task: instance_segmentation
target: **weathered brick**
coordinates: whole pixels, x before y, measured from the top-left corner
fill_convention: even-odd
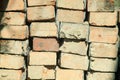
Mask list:
[[[89,0],[87,1],[88,3],[88,11],[114,11],[114,0]]]
[[[56,39],[57,38],[34,38],[33,41],[33,50],[38,51],[58,51],[59,49],[59,44]]]
[[[0,11],[24,11],[24,0],[0,0],[1,4],[0,5]]]
[[[10,25],[24,25],[25,23],[25,14],[21,12],[0,12],[0,20],[1,18],[0,26],[2,23],[2,25],[4,24],[7,25],[5,24]]]
[[[74,9],[84,10],[85,8],[85,4],[84,0],[57,0],[57,7],[63,8]]]
[[[85,12],[83,11],[76,11],[70,10],[58,9],[57,12],[57,20],[63,22],[68,22],[79,23],[83,23],[85,16]]]
[[[19,69],[23,68],[24,64],[24,57],[15,55],[10,55],[4,54],[0,54],[0,68],[4,68],[13,69]]]
[[[48,23],[43,22],[37,23],[39,22],[35,22],[31,24],[30,29],[31,35],[30,36],[34,37],[32,36],[44,37],[57,37],[58,33],[57,35],[57,27],[55,23],[53,22],[46,22]]]
[[[35,52],[31,51],[29,54],[29,65],[56,65],[56,57],[57,59],[56,54],[55,52]]]
[[[117,12],[90,12],[90,16],[89,21],[91,25],[100,26],[115,26],[117,22]],[[109,17],[108,18],[108,16],[109,16]]]
[[[33,79],[40,79],[40,80],[42,79],[47,80],[45,79],[49,80],[47,79],[51,80],[54,80],[55,78],[55,70],[54,69],[50,69],[44,66],[28,66],[28,78]]]
[[[111,58],[116,58],[117,57],[118,49],[118,44],[113,44],[99,43],[91,43],[90,46],[90,56],[95,57],[103,57],[101,58],[105,57],[108,58],[106,57]]]
[[[99,58],[92,58],[91,56],[90,63],[90,69],[96,71],[109,72],[116,72],[117,71],[117,67],[118,59],[117,58],[115,59]]]
[[[38,6],[51,5],[55,5],[56,0],[28,0],[28,6]]]
[[[77,40],[77,42],[69,40],[65,40],[63,44],[59,49],[61,51],[67,53],[77,54],[82,55],[87,55],[87,52],[88,46],[84,41],[80,41],[78,42]]]
[[[87,76],[87,80],[115,80],[115,73],[102,73],[98,72],[92,73],[89,72]]]
[[[117,27],[113,28],[99,27],[95,27],[91,26],[90,28],[90,32],[89,41],[92,42],[98,42],[111,43],[116,43],[118,39],[118,28]]]
[[[84,72],[81,70],[75,70],[63,69],[57,68],[56,71],[56,80],[84,80]]]
[[[66,23],[62,23],[60,27],[60,38],[64,38],[73,39],[82,39],[86,40],[88,37],[88,33],[89,25],[87,24],[80,24]]]
[[[54,6],[42,6],[38,7],[28,7],[27,10],[27,17],[28,21],[31,21],[29,22],[34,21],[47,21],[45,20],[49,21],[47,20],[53,20],[55,17],[55,11]]]
[[[73,55],[74,54],[61,53],[60,64],[61,67],[65,68],[76,69],[87,70],[88,68],[89,61],[88,60],[87,56]]]
[[[24,39],[28,38],[28,32],[29,34],[28,30],[28,26],[0,26],[1,27],[0,32],[1,32],[0,37],[0,38],[11,39]]]
[[[8,40],[0,40],[0,53],[14,54],[22,54],[26,55],[28,51],[28,40],[24,41]]]

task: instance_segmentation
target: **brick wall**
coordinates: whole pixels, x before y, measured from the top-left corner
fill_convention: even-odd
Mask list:
[[[58,0],[0,0],[0,80],[116,80],[120,80],[120,71],[119,73],[120,65],[118,64],[119,60],[119,37],[120,15],[120,10],[113,5],[116,4],[116,0]]]

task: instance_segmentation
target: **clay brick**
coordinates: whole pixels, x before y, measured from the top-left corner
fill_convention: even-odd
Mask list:
[[[25,23],[25,14],[21,12],[0,12],[0,20],[1,18],[0,26],[2,23],[2,25],[4,24],[7,25],[5,24],[10,25],[24,25]]]
[[[90,56],[95,57],[103,57],[101,58],[105,57],[108,58],[106,57],[111,58],[116,58],[117,57],[118,49],[118,44],[113,44],[99,43],[91,43],[90,46]]]
[[[66,23],[62,23],[60,27],[60,38],[64,38],[73,39],[79,39],[82,40],[80,39],[84,40],[82,39],[86,40],[88,38],[88,34],[89,26],[88,24],[80,24]]]
[[[0,26],[2,29],[0,30],[1,34],[0,33],[0,38],[11,39],[24,39],[28,38],[28,32],[29,34],[28,30],[28,26]]]
[[[43,6],[39,7],[28,7],[27,10],[27,17],[28,21],[31,21],[29,22],[34,21],[47,21],[45,20],[49,21],[47,20],[53,20],[55,17],[55,11],[54,6]]]
[[[117,23],[117,12],[90,12],[90,16],[89,21],[91,25],[100,26],[115,26]],[[108,16],[109,16],[109,17],[108,18]]]
[[[0,0],[1,4],[0,5],[0,11],[24,11],[24,0]]]
[[[91,26],[90,28],[90,32],[89,41],[92,42],[98,42],[111,43],[116,43],[118,39],[118,28],[116,27],[117,28],[113,28],[99,27],[95,27]]]
[[[87,70],[88,68],[89,61],[88,60],[87,56],[73,55],[74,54],[61,53],[60,64],[61,67],[65,68],[76,69]]]
[[[91,56],[90,63],[90,69],[96,71],[109,72],[116,72],[117,70],[118,59],[117,58],[115,59],[99,58],[92,58]]]
[[[24,41],[8,40],[0,40],[0,53],[14,54],[18,54],[23,55],[21,54],[27,55],[28,49],[28,40]]]
[[[0,68],[4,68],[13,69],[19,69],[23,68],[24,64],[24,57],[15,55],[10,55],[4,54],[0,54]]]
[[[114,11],[114,0],[89,0],[87,1],[88,3],[88,11]]]
[[[29,65],[56,65],[56,53],[54,52],[34,52],[32,51],[28,54],[30,54],[29,57]]]
[[[61,69],[57,68],[56,71],[56,80],[84,80],[84,72],[81,70],[73,70],[65,69]]]
[[[57,37],[58,33],[57,35],[57,27],[55,23],[53,22],[45,22],[47,23],[43,22],[39,22],[41,23],[35,22],[33,22],[30,27],[30,29],[31,35],[29,36],[35,37],[33,36],[44,37]]]
[[[33,50],[38,51],[58,51],[59,49],[59,45],[56,39],[57,38],[34,38],[33,41]]]
[[[63,44],[59,49],[61,51],[67,53],[77,54],[82,55],[87,55],[87,52],[88,46],[84,41],[80,41],[78,42],[77,40],[77,42],[69,40],[65,40]]]
[[[51,5],[55,5],[56,0],[28,0],[28,6],[38,6]]]
[[[87,76],[87,80],[115,80],[115,73],[99,73],[101,72],[91,73],[89,72]]]
[[[54,69],[50,69],[44,66],[28,66],[28,77],[31,79],[38,79],[42,80],[40,79],[44,80],[42,79],[47,80],[45,79],[49,80],[47,79],[51,80],[54,80],[55,78],[55,70]]]
[[[85,12],[83,11],[76,11],[70,10],[58,9],[57,12],[57,20],[63,22],[68,22],[79,23],[83,23],[85,16]]]
[[[24,80],[22,70],[10,70],[0,69],[0,80]]]
[[[85,8],[85,4],[84,0],[57,0],[57,7],[64,8],[73,9],[84,10]]]

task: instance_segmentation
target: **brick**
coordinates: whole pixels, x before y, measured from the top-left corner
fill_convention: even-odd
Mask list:
[[[55,5],[56,0],[28,0],[28,6],[40,6],[51,5]]]
[[[59,49],[59,44],[56,39],[57,38],[34,38],[33,41],[33,50],[38,51],[58,51]]]
[[[0,26],[2,29],[0,30],[1,34],[0,33],[0,38],[11,39],[24,39],[28,38],[28,26]]]
[[[88,11],[114,11],[114,0],[89,0],[87,1],[88,3]]]
[[[116,58],[117,57],[118,49],[118,44],[113,44],[99,43],[91,43],[90,46],[90,56],[95,57],[99,57],[104,58],[102,57],[111,58]]]
[[[27,19],[29,22],[34,21],[44,21],[53,20],[55,17],[55,11],[54,6],[42,6],[40,7],[28,7],[27,10]]]
[[[48,79],[53,80],[55,79],[55,70],[54,69],[50,69],[44,66],[28,66],[28,78],[33,79],[46,79],[44,80]]]
[[[56,65],[56,59],[57,57],[55,52],[35,52],[31,51],[29,54],[29,65]]]
[[[24,0],[0,0],[1,4],[0,5],[0,11],[24,11]],[[13,6],[13,4],[14,4],[14,5]]]
[[[5,24],[10,25],[24,25],[25,23],[25,14],[21,12],[0,12],[0,20],[1,18],[0,26],[1,24],[4,25],[2,24],[7,25]]]
[[[23,68],[24,64],[24,57],[15,55],[10,55],[4,54],[0,54],[0,68],[4,68],[13,69],[19,69]]]
[[[0,69],[0,80],[24,80],[23,75],[23,74],[22,70],[10,70]]]
[[[80,24],[66,23],[62,23],[60,27],[60,38],[64,38],[73,39],[81,39],[79,40],[83,39],[86,40],[88,37],[88,33],[89,25],[87,24]]]
[[[75,69],[87,70],[88,68],[89,61],[88,60],[87,56],[73,55],[74,54],[61,53],[60,64],[60,66],[64,68]]]
[[[61,51],[67,53],[77,54],[82,55],[87,55],[87,53],[88,45],[83,41],[77,41],[77,42],[69,40],[65,40],[63,44],[59,49]]]
[[[75,70],[63,69],[57,68],[56,71],[56,80],[84,80],[84,72],[81,70]]]
[[[57,35],[57,27],[55,23],[53,22],[46,22],[48,23],[43,22],[37,23],[39,22],[33,22],[30,27],[30,29],[31,35],[29,36],[35,37],[33,36],[42,37],[57,37],[58,33]]]
[[[118,59],[117,58],[115,59],[99,58],[92,58],[91,56],[90,63],[90,69],[96,71],[109,72],[116,72],[117,70]]]
[[[83,23],[83,22],[85,18],[85,12],[83,11],[76,11],[70,10],[58,9],[57,12],[57,21],[63,22],[67,22],[78,23]],[[67,14],[67,15],[66,16],[66,14]]]
[[[84,10],[85,8],[85,4],[84,0],[58,0],[57,3],[57,7],[63,8],[72,9]]]
[[[91,25],[100,26],[115,26],[117,23],[117,12],[90,12],[90,16],[89,21]],[[109,17],[108,18],[108,16],[109,16]]]
[[[16,54],[23,55],[21,54],[27,55],[28,51],[28,40],[23,41],[9,40],[0,40],[0,53],[14,54]]]
[[[90,28],[90,32],[89,41],[92,42],[98,42],[111,43],[116,43],[118,39],[118,28],[117,27],[113,28],[99,27],[95,27],[91,26]]]
[[[102,73],[98,72],[92,73],[89,72],[87,76],[87,80],[115,80],[115,73]]]

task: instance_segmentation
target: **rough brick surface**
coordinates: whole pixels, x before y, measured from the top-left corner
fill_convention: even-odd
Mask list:
[[[83,23],[85,16],[85,12],[81,11],[65,10],[63,9],[58,9],[57,12],[57,20],[63,22],[68,22],[79,23]]]
[[[4,53],[13,54],[22,54],[26,55],[28,51],[28,40],[24,41],[8,40],[0,40],[0,53]]]
[[[63,8],[74,9],[84,10],[85,9],[85,5],[84,0],[57,0],[57,7]]]
[[[90,12],[90,16],[89,21],[91,25],[100,26],[115,26],[117,22],[117,12]],[[109,16],[109,17],[108,18],[108,16]]]
[[[58,51],[59,49],[59,45],[56,39],[54,38],[34,38],[33,41],[33,50],[38,51]]]
[[[117,27],[115,28],[111,28],[99,27],[95,27],[91,26],[90,29],[90,34],[89,38],[90,42],[98,42],[111,43],[116,43],[118,39],[118,28]]]
[[[87,55],[87,48],[88,48],[87,44],[83,41],[77,41],[77,42],[69,40],[65,40],[63,44],[59,49],[61,51],[67,53],[77,54],[82,55]]]
[[[0,26],[2,29],[0,29],[1,35],[0,33],[0,38],[11,39],[24,39],[28,38],[28,32],[29,34],[28,30],[28,26]]]
[[[73,55],[74,54],[61,53],[60,64],[61,67],[65,68],[76,69],[87,70],[88,68],[88,64],[89,62],[87,56]]]
[[[56,0],[28,0],[28,6],[38,6],[51,5],[55,5]]]
[[[57,35],[57,27],[55,23],[53,22],[45,22],[47,23],[43,22],[39,22],[41,23],[35,22],[31,24],[30,31],[31,35],[29,36],[33,36],[44,37],[57,37],[58,33]]]
[[[41,79],[39,80],[43,79],[47,80],[45,79],[54,80],[55,78],[55,70],[54,69],[50,69],[44,66],[28,66],[28,78],[31,79]]]
[[[89,0],[87,1],[88,3],[88,11],[114,11],[114,0]]]
[[[54,6],[42,6],[40,7],[28,7],[27,10],[27,17],[28,21],[31,21],[29,22],[34,21],[39,21],[52,20],[55,18],[55,11]]]
[[[0,0],[1,2],[0,7],[0,11],[24,11],[24,0]]]
[[[91,73],[89,72],[87,76],[87,80],[115,80],[115,73],[99,73],[101,72]]]
[[[117,57],[118,49],[118,44],[113,44],[99,43],[91,43],[90,46],[90,56],[95,57],[103,57],[101,58],[105,57],[112,58],[116,58]]]
[[[56,71],[56,80],[84,80],[84,72],[80,70],[73,70],[65,69],[61,69],[57,68]]]
[[[20,69],[24,67],[24,57],[20,56],[12,55],[0,54],[0,68],[4,68],[13,69]]]
[[[62,23],[60,27],[60,38],[64,38],[75,39],[82,39],[86,40],[88,37],[88,33],[89,25],[87,24],[78,24],[66,23]]]
[[[21,12],[0,12],[0,24],[14,25],[24,25],[25,23],[25,14]]]
[[[116,72],[117,71],[117,67],[118,59],[114,59],[100,58],[91,58],[90,61],[90,69],[96,71],[109,72]]]
[[[56,65],[56,57],[57,59],[56,54],[55,52],[35,52],[31,51],[29,57],[29,65]]]

